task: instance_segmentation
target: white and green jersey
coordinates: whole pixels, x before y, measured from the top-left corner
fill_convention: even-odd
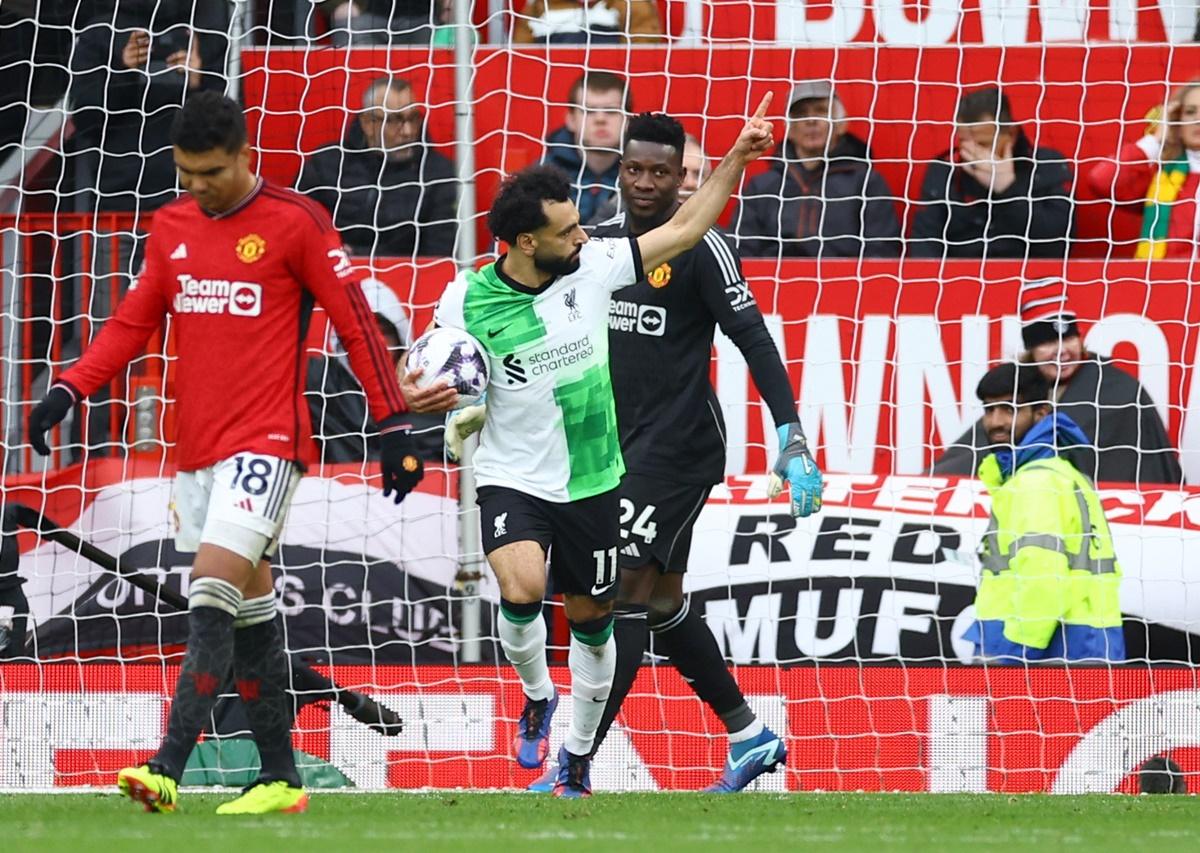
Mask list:
[[[505,486],[555,503],[579,500],[616,488],[624,472],[608,363],[608,323],[610,294],[643,278],[639,251],[634,238],[594,239],[582,246],[578,271],[555,279],[539,290],[528,288],[502,274],[497,263],[459,274],[443,293],[435,312],[436,325],[464,329],[482,344],[490,356],[490,382],[487,393],[487,415],[474,461],[478,485]]]

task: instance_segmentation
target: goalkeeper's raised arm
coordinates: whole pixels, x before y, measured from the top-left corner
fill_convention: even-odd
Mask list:
[[[733,146],[710,176],[692,196],[684,203],[669,221],[637,238],[643,269],[651,270],[697,244],[717,220],[739,182],[747,165],[774,147],[773,125],[764,117],[773,97],[769,92],[762,100],[754,114],[747,122]]]

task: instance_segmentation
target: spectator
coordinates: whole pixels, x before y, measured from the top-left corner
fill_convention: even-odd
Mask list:
[[[1064,258],[1071,231],[1070,171],[1062,154],[1050,148],[1034,148],[1019,125],[1014,122],[1008,100],[997,87],[967,93],[959,103],[956,116],[957,148],[946,152],[928,166],[921,190],[919,210],[913,222],[909,253],[917,257],[1019,258],[1034,257]]]
[[[224,90],[225,39],[217,34],[225,30],[223,4],[203,4],[190,0],[122,0],[96,16],[79,33],[71,59],[71,79],[67,96],[75,132],[71,141],[77,186],[95,197],[79,199],[80,210],[141,211],[154,210],[177,196],[176,176],[168,129],[186,97],[202,89]]]
[[[427,44],[434,38],[434,21],[440,19],[443,6],[447,5],[448,0],[326,0],[319,4],[329,23],[331,41],[334,47],[384,45]]]
[[[740,250],[749,255],[766,256],[827,257],[896,256],[900,250],[900,225],[888,184],[865,160],[865,145],[846,135],[844,107],[829,81],[815,80],[795,84],[789,101],[787,134],[780,156],[771,169],[749,181],[742,205],[734,218]]]
[[[1090,170],[1090,183],[1098,194],[1109,196],[1120,202],[1144,201],[1142,233],[1135,256],[1140,259],[1177,258],[1190,259],[1196,255],[1198,217],[1197,206],[1200,202],[1200,80],[1195,80],[1176,91],[1167,105],[1165,122],[1160,109],[1151,110],[1151,124],[1142,138],[1121,148],[1115,160],[1102,161]]]
[[[711,161],[696,138],[688,133],[685,138],[685,147],[683,156],[684,178],[680,186],[678,194],[681,199],[686,199],[695,192],[712,171]]]
[[[1021,361],[1035,365],[1052,388],[1054,409],[1070,417],[1089,439],[1086,446],[1074,449],[1076,467],[1098,482],[1180,485],[1183,477],[1179,459],[1152,399],[1133,376],[1113,364],[1110,359],[1085,351],[1075,315],[1066,304],[1066,284],[1058,278],[1028,282],[1021,290],[1022,337],[1026,348]],[[990,444],[982,419],[947,448],[932,468],[935,474],[972,474]]]
[[[511,41],[516,44],[594,44],[649,43],[661,41],[663,32],[656,0],[529,0],[515,20]]]
[[[990,453],[980,464],[978,473],[991,497],[991,516],[981,549],[981,576],[975,603],[976,621],[963,635],[974,642],[977,654],[994,662],[1017,664],[1041,660],[1123,660],[1126,654],[1118,594],[1121,576],[1107,519],[1092,481],[1075,466],[1071,450],[1089,439],[1067,415],[1050,405],[1050,388],[1043,373],[1032,365],[1003,364],[989,371],[978,384],[977,394],[985,409],[984,422]]]
[[[444,256],[453,254],[456,232],[458,182],[452,162],[429,146],[423,139],[423,114],[414,103],[410,84],[401,78],[376,79],[364,94],[363,109],[341,142],[316,152],[303,166],[296,188],[318,200],[329,212],[353,253],[409,257],[415,255]]]
[[[349,463],[380,459],[378,428],[368,414],[365,393],[349,368],[347,355],[336,335],[331,333],[330,349],[333,354],[309,359],[305,395],[308,401],[314,435],[323,463]],[[368,277],[359,282],[386,343],[394,365],[398,365],[411,344],[411,327],[403,307],[393,291],[377,279]],[[418,452],[424,459],[441,462],[443,458],[443,416],[411,412],[407,415]]]
[[[599,222],[605,204],[615,197],[619,171],[620,147],[626,113],[632,112],[633,104],[625,79],[611,72],[585,72],[572,86],[568,95],[569,104],[564,125],[551,133],[547,139],[547,151],[542,161],[563,171],[573,183],[581,223],[588,224]]]

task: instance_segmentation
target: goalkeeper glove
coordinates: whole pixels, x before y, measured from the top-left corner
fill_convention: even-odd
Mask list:
[[[447,420],[444,433],[444,441],[448,458],[452,461],[457,462],[461,459],[465,439],[482,429],[486,416],[486,404],[480,404],[466,407],[453,413]]]
[[[48,456],[51,451],[45,440],[45,433],[63,420],[79,397],[70,386],[65,383],[60,382],[52,385],[43,400],[39,402],[30,415],[28,422],[30,443],[41,456]]]
[[[768,495],[773,499],[782,491],[784,480],[791,485],[791,514],[795,517],[806,517],[821,510],[822,502],[823,482],[822,475],[809,451],[800,423],[791,423],[778,428],[780,452],[769,478]]]
[[[392,415],[380,424],[382,493],[385,498],[395,494],[394,500],[397,505],[416,487],[423,477],[423,463],[416,451],[416,446],[411,434],[411,427],[401,421],[399,415]]]

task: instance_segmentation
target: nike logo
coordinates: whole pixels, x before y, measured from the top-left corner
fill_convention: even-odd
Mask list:
[[[487,336],[489,339],[494,337],[500,334],[504,331],[510,326],[506,325],[497,329],[487,331]]]
[[[780,741],[777,739],[749,750],[738,759],[734,760],[730,756],[730,769],[737,769],[746,764],[753,758],[760,757],[764,766],[769,766],[775,763],[775,757]]]
[[[601,587],[594,585],[591,589],[591,596],[598,596],[603,594],[613,587],[613,583],[610,583]]]

